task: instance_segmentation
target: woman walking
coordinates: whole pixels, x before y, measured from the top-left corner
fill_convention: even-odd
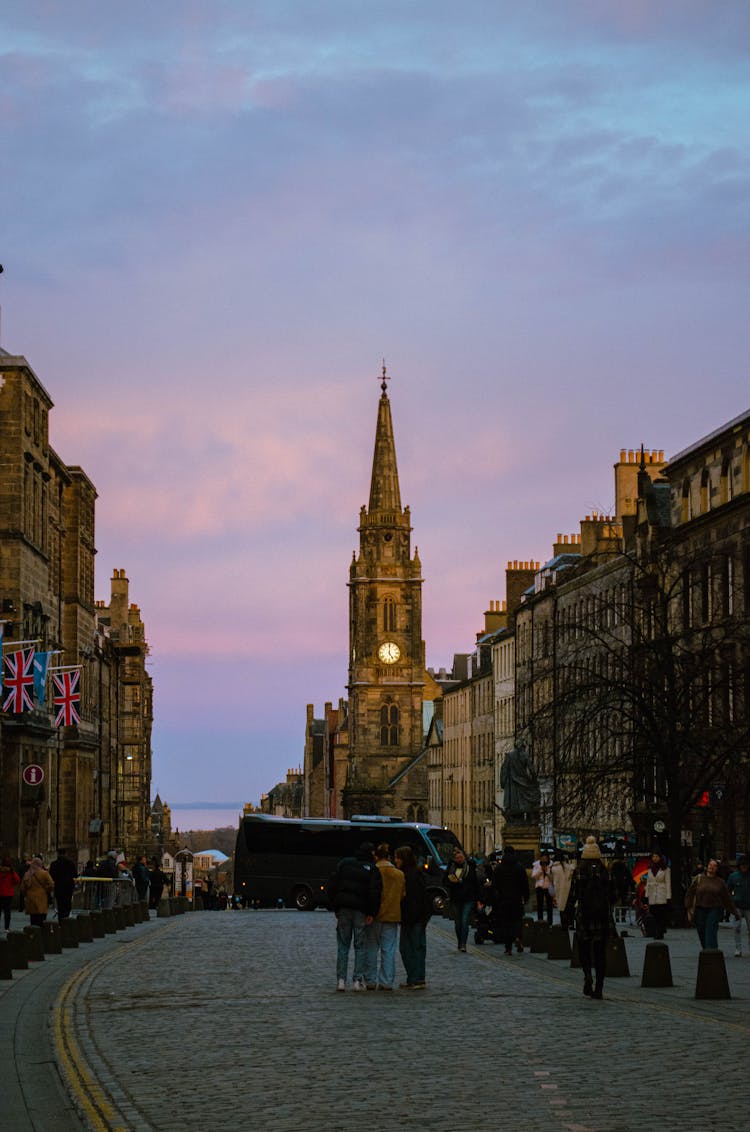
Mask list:
[[[471,915],[476,908],[478,896],[478,881],[474,861],[466,857],[462,849],[454,850],[453,859],[446,873],[445,881],[453,916],[458,950],[466,953]]]
[[[54,890],[54,883],[52,877],[44,867],[42,860],[38,855],[31,859],[29,867],[25,873],[21,882],[21,890],[24,896],[24,907],[29,916],[32,925],[41,926],[46,919],[49,906],[49,897]]]
[[[725,881],[718,875],[719,863],[715,858],[708,862],[705,873],[696,876],[687,890],[685,901],[689,921],[694,923],[703,949],[718,949],[718,929],[724,909],[740,921],[740,914],[732,899]]]
[[[593,836],[588,836],[582,854],[582,858],[575,872],[567,905],[574,912],[576,939],[584,977],[583,994],[594,999],[602,999],[606,965],[606,947],[612,920],[609,879],[598,844]]]
[[[395,866],[403,871],[405,882],[405,893],[401,902],[400,954],[406,973],[406,983],[401,985],[406,989],[424,989],[426,985],[425,978],[426,952],[426,927],[430,913],[425,879],[422,871],[418,869],[413,850],[408,845],[395,850]]]
[[[20,883],[20,879],[14,868],[10,857],[4,856],[0,862],[0,908],[4,921],[4,928],[6,932],[10,930],[11,916],[11,907],[15,889]]]
[[[671,871],[661,854],[655,851],[651,855],[649,868],[646,875],[645,892],[650,912],[653,918],[655,932],[654,939],[659,940],[663,939],[667,927],[668,906],[671,899]]]

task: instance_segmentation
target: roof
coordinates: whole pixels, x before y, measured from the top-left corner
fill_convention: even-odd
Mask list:
[[[212,849],[202,849],[194,852],[194,856],[210,856],[220,864],[229,859],[227,855],[218,850]]]
[[[668,470],[671,470],[672,466],[687,459],[698,452],[702,448],[710,445],[725,433],[737,429],[745,424],[750,423],[750,410],[748,410],[713,431],[678,453],[668,461]]]

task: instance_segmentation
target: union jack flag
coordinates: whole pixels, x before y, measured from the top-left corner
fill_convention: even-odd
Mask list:
[[[76,670],[59,674],[53,674],[54,691],[53,704],[58,709],[55,720],[56,725],[72,726],[80,722],[79,708],[81,696],[78,688],[80,672]]]
[[[4,684],[4,690],[6,694],[3,705],[3,710],[17,714],[27,710],[32,710],[34,706],[33,697],[34,680],[33,669],[35,649],[27,649],[9,653],[4,659],[6,673]]]

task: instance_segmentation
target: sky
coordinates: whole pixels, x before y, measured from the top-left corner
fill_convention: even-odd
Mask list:
[[[463,0],[384,0],[165,0],[113,5],[5,0],[0,11],[0,260],[1,346],[26,358],[56,403],[50,418],[51,442],[65,462],[82,466],[98,489],[96,597],[108,601],[112,571],[124,567],[146,626],[155,691],[153,786],[168,803],[255,801],[302,760],[306,707],[345,696],[348,648],[348,574],[361,504],[367,502],[382,358],[388,369],[403,504],[409,504],[424,575],[423,628],[428,666],[450,666],[453,654],[470,650],[490,600],[502,599],[508,560],[547,559],[556,533],[574,533],[585,514],[613,506],[613,466],[621,448],[654,447],[672,455],[750,407],[750,7],[745,0]]]

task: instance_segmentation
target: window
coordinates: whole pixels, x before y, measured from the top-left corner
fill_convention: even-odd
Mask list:
[[[730,457],[726,457],[722,463],[720,483],[720,502],[723,504],[729,502],[733,496],[733,470]]]
[[[692,507],[690,487],[690,482],[687,478],[683,483],[682,493],[681,522],[688,522],[692,517]]]
[[[700,512],[705,513],[709,511],[711,506],[710,491],[710,479],[708,469],[704,469],[701,476],[700,493]]]
[[[385,597],[383,604],[383,622],[382,629],[387,632],[396,630],[396,605],[395,600],[391,597]]]
[[[389,701],[382,705],[380,714],[381,732],[380,746],[399,746],[399,710],[398,706]]]

